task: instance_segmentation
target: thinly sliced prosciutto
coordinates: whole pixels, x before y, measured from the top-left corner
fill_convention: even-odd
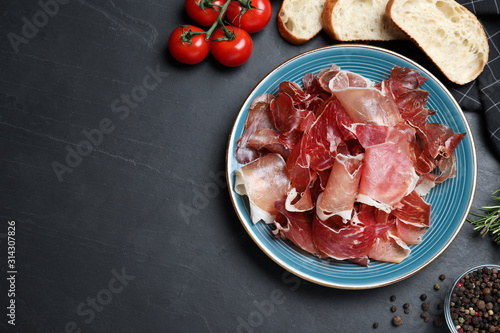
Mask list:
[[[285,170],[285,162],[281,156],[277,154],[268,154],[250,163],[243,166],[235,171],[235,192],[241,195],[247,195],[249,200],[252,220],[254,224],[262,220],[266,223],[272,223],[278,212],[273,204],[284,197],[289,189],[289,180]]]
[[[313,215],[306,212],[291,212],[286,209],[284,200],[277,200],[275,203],[275,208],[279,213],[274,222],[276,229],[273,231],[275,235],[278,235],[289,240],[300,248],[312,254],[319,254],[319,253],[312,239],[312,223]]]
[[[325,190],[319,197],[316,211],[320,220],[324,221],[332,216],[337,215],[341,217],[345,222],[351,219],[355,201],[358,193],[359,182],[361,178],[361,170],[363,158],[363,154],[355,156],[348,156],[339,154],[333,163],[331,172]]]
[[[358,201],[366,204],[375,206],[387,212],[389,212],[397,206],[405,196],[413,191],[419,178],[416,174],[411,159],[404,152],[400,151],[397,144],[392,142],[388,142],[366,148],[365,153],[363,170],[360,182]]]
[[[386,232],[386,233],[374,240],[373,245],[370,249],[368,253],[368,257],[375,260],[388,262],[399,263],[403,261],[410,253],[410,249],[408,245],[400,238],[390,231]]]
[[[236,158],[238,162],[243,164],[248,163],[256,159],[262,155],[262,152],[254,147],[248,146],[249,140],[258,132],[263,129],[273,129],[275,128],[270,109],[270,104],[276,98],[270,94],[263,94],[253,100],[250,106],[248,115],[245,124],[245,130],[242,136],[236,142],[237,147],[236,150]]]
[[[317,257],[349,261],[366,267],[371,260],[399,263],[409,256],[411,249],[425,239],[425,234],[431,227],[431,206],[424,198],[432,189],[456,174],[455,152],[465,134],[456,132],[447,126],[428,120],[437,112],[426,107],[429,93],[422,88],[426,79],[416,70],[394,66],[387,81],[375,82],[357,74],[332,65],[316,74],[307,73],[300,82],[282,81],[277,96],[266,94],[258,96],[251,104],[243,135],[237,142],[236,157],[243,166],[235,172],[235,192],[248,196],[252,222],[263,221],[271,225],[276,236],[285,239],[298,248]]]

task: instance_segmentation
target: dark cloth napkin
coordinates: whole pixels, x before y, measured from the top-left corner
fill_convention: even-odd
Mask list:
[[[483,25],[489,44],[489,60],[482,73],[476,80],[466,85],[449,87],[451,92],[455,97],[464,111],[476,111],[484,114],[484,127],[488,130],[481,134],[491,146],[495,153],[500,157],[500,0],[458,0],[457,2],[461,4],[477,16],[480,21]]]

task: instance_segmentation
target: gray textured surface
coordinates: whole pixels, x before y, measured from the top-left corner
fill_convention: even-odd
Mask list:
[[[233,121],[246,96],[262,77],[280,63],[301,52],[332,43],[323,33],[304,46],[291,46],[280,37],[274,20],[281,1],[272,1],[275,10],[269,27],[254,36],[254,53],[246,65],[228,70],[211,59],[192,67],[177,64],[166,52],[168,36],[178,23],[189,23],[182,1],[69,1],[15,52],[7,37],[9,33],[22,34],[23,18],[32,19],[41,9],[36,0],[4,2],[0,22],[0,233],[6,233],[9,219],[17,222],[16,327],[7,324],[5,269],[0,274],[0,331],[5,332],[115,332],[327,332],[370,332],[374,321],[380,322],[379,332],[446,332],[446,327],[437,328],[419,318],[420,293],[429,295],[431,320],[453,279],[464,269],[482,263],[500,263],[499,248],[487,239],[472,238],[473,228],[467,223],[451,246],[422,272],[396,284],[363,292],[331,289],[295,278],[263,254],[246,233],[235,215],[226,189],[216,183],[224,169],[226,145]],[[489,203],[490,194],[500,187],[500,163],[488,147],[481,112],[465,111],[475,137],[478,156],[478,186],[472,210]],[[68,149],[76,149],[88,132],[100,125],[109,132],[94,138],[98,144],[58,180],[51,163],[66,163]],[[127,106],[121,95],[137,92],[145,77],[158,68],[162,73],[143,101]],[[417,60],[441,77],[421,52],[408,42],[376,43]],[[400,328],[392,327],[389,296],[397,295],[396,305],[405,322]],[[467,103],[460,92],[474,93],[474,88],[449,86],[466,107]],[[183,204],[195,207],[197,214],[185,219],[180,208]],[[6,239],[0,239],[0,263],[6,267]],[[439,292],[432,290],[442,272],[448,276]],[[410,302],[411,314],[403,314],[402,303]],[[205,190],[211,190],[208,200],[199,199]],[[93,298],[104,304],[91,306]]]

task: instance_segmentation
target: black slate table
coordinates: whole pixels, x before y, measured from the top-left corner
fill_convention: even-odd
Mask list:
[[[273,1],[273,19],[265,30],[254,35],[254,54],[241,68],[222,68],[212,57],[197,66],[183,66],[171,58],[166,48],[168,37],[177,24],[191,23],[184,11],[183,1],[61,0],[57,2],[28,0],[3,2],[0,24],[0,264],[0,332],[371,332],[373,322],[380,322],[379,332],[447,332],[446,326],[436,327],[431,321],[443,311],[438,308],[452,282],[465,269],[481,263],[500,263],[499,248],[488,238],[473,237],[473,227],[467,222],[449,248],[424,270],[396,284],[369,290],[341,290],[329,288],[296,278],[269,259],[247,235],[233,210],[224,179],[226,145],[231,127],[242,102],[262,77],[282,62],[302,52],[334,43],[323,33],[305,45],[295,46],[284,41],[277,31],[276,16],[281,1]],[[500,187],[500,160],[490,148],[482,113],[464,110],[473,132],[478,158],[477,189],[472,210],[491,203],[490,194]],[[421,63],[452,88],[422,53],[409,42],[369,43],[394,50]],[[420,294],[428,294],[430,323],[425,323],[419,316]],[[15,253],[8,253],[8,232],[15,229]],[[390,320],[396,314],[403,316],[404,326],[393,327]],[[403,303],[410,303],[410,314],[403,314]],[[440,291],[432,289],[435,283],[441,283]],[[441,273],[448,277],[442,282],[438,278]],[[394,314],[389,310],[392,305],[398,306]],[[10,301],[15,300],[14,313]]]

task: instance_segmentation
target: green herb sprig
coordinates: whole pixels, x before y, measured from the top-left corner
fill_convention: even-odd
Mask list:
[[[479,235],[484,236],[491,234],[494,238],[494,242],[500,245],[500,205],[494,205],[490,206],[485,206],[479,209],[483,214],[473,213],[469,214],[479,218],[475,220],[467,219],[474,226],[474,230],[477,230]],[[500,189],[493,193],[492,200],[496,201],[500,201],[500,196],[495,195],[500,192]]]

